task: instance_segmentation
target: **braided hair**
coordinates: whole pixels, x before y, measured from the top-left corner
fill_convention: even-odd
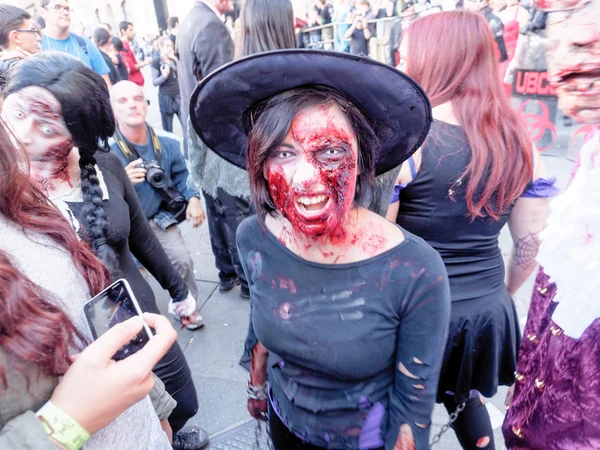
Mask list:
[[[5,97],[30,86],[37,86],[48,90],[60,103],[65,123],[79,152],[80,158],[79,163],[83,201],[82,213],[82,222],[94,254],[101,259],[111,273],[117,268],[117,258],[113,249],[107,244],[108,222],[103,205],[103,194],[96,169],[95,155],[97,151],[109,152],[108,140],[115,132],[115,121],[110,102],[109,92],[105,80],[77,59],[65,53],[53,52],[45,52],[27,58],[18,64],[12,72],[3,93]]]

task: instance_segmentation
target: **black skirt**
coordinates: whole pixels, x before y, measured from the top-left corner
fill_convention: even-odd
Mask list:
[[[455,402],[459,403],[469,398],[470,390],[477,390],[485,397],[493,397],[497,392],[498,385],[509,386],[513,383],[521,337],[517,313],[514,303],[508,292],[504,291],[472,300],[454,301],[451,305],[451,318],[447,343],[438,387],[437,402],[441,403],[447,393],[451,393]]]

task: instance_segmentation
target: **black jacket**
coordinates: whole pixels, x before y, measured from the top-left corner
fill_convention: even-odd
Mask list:
[[[181,104],[182,118],[186,122],[189,112],[189,100],[194,88],[201,79],[223,65],[233,60],[234,46],[230,33],[221,19],[207,5],[200,1],[196,1],[192,9],[187,16],[181,23],[179,33],[176,40],[179,57],[179,82],[182,105]]]

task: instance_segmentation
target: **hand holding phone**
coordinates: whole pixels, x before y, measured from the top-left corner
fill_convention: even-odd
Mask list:
[[[91,434],[104,427],[129,407],[144,398],[154,386],[151,370],[166,353],[176,340],[177,334],[167,318],[161,315],[144,313],[143,318],[138,316],[114,326],[86,348],[78,355],[52,394],[51,401],[76,421]],[[115,361],[112,356],[148,325],[157,331],[155,335],[147,345],[135,354],[122,361]]]
[[[96,340],[114,326],[133,317],[142,316],[142,311],[128,283],[125,279],[119,279],[84,305],[84,313],[92,335],[93,339]],[[121,360],[135,353],[147,344],[152,337],[152,333],[148,325],[144,323],[142,330],[115,352],[112,359]]]

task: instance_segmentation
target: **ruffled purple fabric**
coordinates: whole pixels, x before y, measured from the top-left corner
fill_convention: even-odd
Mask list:
[[[551,318],[557,304],[553,300],[556,293],[556,287],[540,267],[536,281],[520,351],[517,371],[522,378],[516,382],[512,405],[507,412],[503,426],[506,447],[510,450],[583,450],[600,449],[600,361],[600,319],[596,320],[583,334],[579,341],[564,335]]]
[[[529,184],[526,189],[520,197],[527,198],[547,198],[555,196],[559,193],[560,189],[556,185],[556,177],[547,178],[540,178]]]
[[[397,184],[394,186],[394,190],[392,194],[392,197],[390,201],[390,205],[398,201],[400,196],[400,191],[406,187],[409,183],[404,183],[402,184]]]

